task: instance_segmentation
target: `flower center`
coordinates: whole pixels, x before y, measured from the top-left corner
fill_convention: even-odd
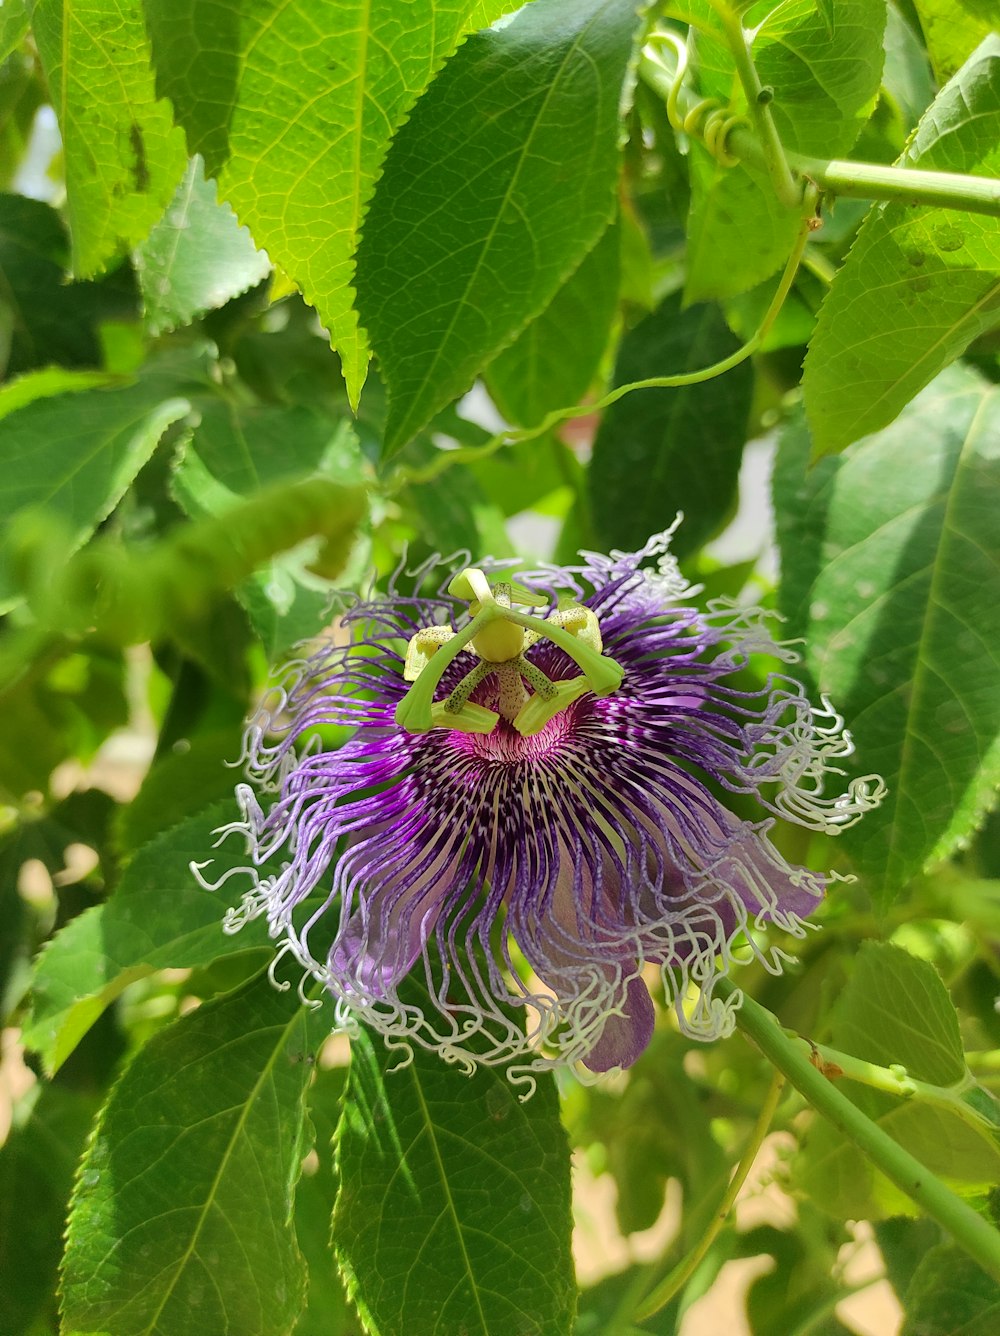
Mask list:
[[[542,618],[517,609],[541,605],[535,593],[511,583],[499,582],[492,587],[481,569],[467,568],[450,583],[448,593],[469,603],[471,621],[458,633],[449,626],[433,626],[417,632],[408,643],[403,677],[414,684],[396,708],[395,722],[407,731],[417,733],[440,727],[471,734],[491,734],[502,717],[524,738],[537,734],[554,718],[588,690],[601,697],[617,690],[624,676],[621,666],[604,654],[597,616],[585,605],[560,597],[557,607]],[[563,649],[582,671],[578,677],[554,682],[525,656],[527,651],[543,637]],[[480,660],[440,702],[433,695],[447,666],[467,647]],[[489,677],[496,679],[498,710],[490,710],[470,700],[475,689]]]

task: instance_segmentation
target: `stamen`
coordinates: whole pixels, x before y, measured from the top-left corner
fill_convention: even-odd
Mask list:
[[[525,737],[540,731],[550,719],[588,690],[601,697],[618,690],[624,675],[621,666],[604,654],[599,622],[592,610],[563,595],[556,608],[544,618],[514,610],[516,606],[540,607],[540,600],[531,591],[504,581],[491,587],[483,570],[468,567],[449,582],[448,593],[469,603],[472,620],[457,634],[448,626],[433,626],[417,632],[408,643],[403,677],[414,684],[395,710],[395,722],[412,734],[443,726],[466,732],[489,733],[502,715]],[[543,637],[564,650],[583,672],[577,679],[554,683],[524,656]],[[434,693],[448,665],[468,646],[481,662],[464,676],[444,703],[434,701]],[[491,675],[498,677],[500,714],[470,702],[471,692]],[[522,681],[528,681],[534,694],[528,697]]]

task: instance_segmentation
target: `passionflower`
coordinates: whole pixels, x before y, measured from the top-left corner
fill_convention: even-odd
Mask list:
[[[831,876],[788,864],[769,837],[776,815],[814,830],[838,833],[881,799],[883,786],[874,776],[843,783],[837,762],[852,751],[851,739],[827,700],[815,708],[780,666],[796,661],[794,651],[771,640],[764,613],[717,602],[698,612],[667,548],[669,532],[634,554],[581,554],[580,565],[516,573],[501,563],[442,571],[440,562],[397,572],[386,595],[354,599],[342,612],[335,635],[287,671],[247,729],[245,748],[248,782],[237,789],[250,856],[251,887],[226,919],[230,931],[265,913],[273,938],[334,995],[340,1025],[364,1024],[405,1048],[417,1042],[467,1066],[515,1060],[513,1071],[574,1063],[598,1073],[632,1064],[651,1039],[657,980],[686,1033],[705,1040],[730,1032],[739,994],[723,1002],[712,989],[731,968],[737,943],[776,973],[787,957],[763,938],[768,925],[800,938]],[[746,666],[759,652],[777,663],[763,687]],[[747,797],[759,811],[747,820]]]

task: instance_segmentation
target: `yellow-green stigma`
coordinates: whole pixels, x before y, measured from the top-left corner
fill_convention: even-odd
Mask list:
[[[396,709],[396,724],[413,734],[440,727],[471,733],[491,733],[502,716],[523,736],[535,735],[557,714],[587,691],[602,696],[614,692],[621,684],[624,670],[604,653],[600,629],[595,613],[583,605],[561,596],[557,608],[541,618],[518,609],[541,606],[535,593],[506,581],[491,585],[482,570],[468,567],[452,580],[448,593],[469,603],[471,621],[457,634],[450,626],[433,626],[418,631],[408,642],[403,677],[414,684]],[[582,671],[577,678],[554,682],[524,655],[543,637],[563,649]],[[468,648],[480,659],[443,701],[435,701],[434,693],[446,668],[461,650]],[[499,688],[499,713],[470,701],[471,693],[487,678],[493,676]]]

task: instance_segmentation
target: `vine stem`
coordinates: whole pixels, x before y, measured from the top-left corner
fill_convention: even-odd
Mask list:
[[[693,372],[649,378],[619,386],[595,402],[553,410],[535,427],[502,431],[482,444],[440,452],[440,456],[422,468],[403,468],[398,470],[388,491],[403,485],[430,481],[455,464],[480,460],[491,455],[501,448],[535,439],[563,422],[599,412],[636,390],[655,388],[676,388],[701,383],[723,374],[746,360],[759,348],[780,312],[794,281],[808,239],[815,224],[813,211],[818,195],[814,188],[808,186],[803,207],[805,211],[796,240],[770,304],[759,326],[751,338],[725,359]]]
[[[650,1294],[637,1308],[634,1317],[636,1323],[643,1322],[657,1313],[680,1291],[697,1269],[724,1225],[747,1178],[773,1120],[785,1083],[784,1076],[776,1072],[746,1146],[724,1196],[706,1229],[695,1246],[680,1263]]]
[[[1000,217],[1000,180],[989,177],[816,157],[787,151],[784,156],[789,167],[800,177],[813,182],[825,194],[879,201],[898,201],[912,205],[929,205]],[[659,97],[675,106],[683,118],[697,106],[700,100],[688,87],[677,87],[678,67],[666,61],[664,48],[672,49],[671,35],[663,33],[654,36],[642,52],[639,64],[640,77]],[[756,130],[735,122],[724,138],[723,152],[758,170],[769,171],[768,157]]]
[[[802,192],[793,175],[770,109],[769,98],[764,89],[750,53],[746,32],[739,17],[724,0],[708,0],[722,24],[746,98],[761,155],[777,199],[787,208],[796,209],[801,206]]]
[[[745,994],[735,1016],[736,1025],[803,1096],[812,1107],[852,1141],[873,1164],[927,1214],[936,1220],[988,1274],[1000,1281],[1000,1234],[969,1205],[954,1194],[930,1171],[871,1120],[814,1066],[798,1041],[788,1037],[773,1014]],[[740,990],[729,980],[722,977],[715,986],[719,996],[727,1001],[739,998]]]

